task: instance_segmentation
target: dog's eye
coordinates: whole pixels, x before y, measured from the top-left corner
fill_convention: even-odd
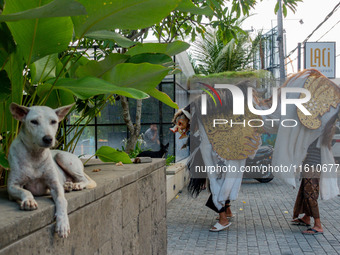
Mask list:
[[[57,123],[57,121],[55,120],[51,120],[51,124],[53,125]]]
[[[39,122],[36,120],[31,120],[31,123],[35,125],[39,125]]]

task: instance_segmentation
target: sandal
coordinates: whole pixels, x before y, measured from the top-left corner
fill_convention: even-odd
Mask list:
[[[209,229],[209,231],[214,232],[218,232],[224,230],[230,226],[231,224],[231,222],[230,222],[226,225],[225,226],[221,225],[218,221],[213,227],[215,227],[215,229],[213,228]]]
[[[312,228],[308,228],[307,230],[303,231],[302,230],[302,234],[309,235],[316,235],[323,234],[323,231],[318,231]]]
[[[312,225],[308,224],[301,219],[299,218],[296,219],[290,222],[292,222],[292,225],[301,226],[307,226],[308,227]]]

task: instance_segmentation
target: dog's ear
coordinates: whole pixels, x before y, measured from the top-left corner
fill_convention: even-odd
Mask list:
[[[161,147],[167,149],[169,147],[169,143],[168,143],[165,145],[161,144]]]
[[[73,104],[61,107],[54,110],[57,116],[58,116],[59,122],[63,120],[66,115],[67,115],[70,110],[75,104],[74,102]]]
[[[10,104],[10,111],[13,117],[18,120],[21,121],[24,119],[30,110],[28,107],[22,106],[17,104],[13,102],[13,103]]]

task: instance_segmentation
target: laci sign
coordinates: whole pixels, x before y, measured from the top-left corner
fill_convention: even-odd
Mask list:
[[[329,78],[335,78],[335,71],[336,69],[335,64],[336,52],[335,42],[306,42],[304,47],[305,59],[304,64],[305,62],[305,69],[313,68],[319,71],[324,75]]]

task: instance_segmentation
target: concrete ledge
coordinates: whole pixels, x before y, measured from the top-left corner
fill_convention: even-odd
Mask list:
[[[189,174],[187,170],[186,169],[186,159],[182,161],[181,161],[170,166],[166,168],[166,175],[167,195],[167,203],[174,199],[179,192],[185,187],[189,180]]]
[[[53,200],[48,196],[36,197],[39,208],[34,211],[21,211],[16,203],[8,200],[7,190],[0,190],[0,254],[130,254],[166,254],[166,222],[165,159],[153,159],[153,163],[118,166],[111,164],[104,164],[94,159],[85,169],[85,172],[98,183],[96,188],[66,194],[71,230],[70,236],[66,239],[61,239],[54,234],[54,216],[55,208]],[[100,172],[91,172],[97,168],[101,168]]]

